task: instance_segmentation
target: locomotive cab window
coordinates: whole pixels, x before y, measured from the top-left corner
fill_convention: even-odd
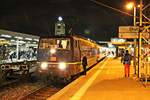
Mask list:
[[[52,48],[61,49],[70,49],[70,39],[66,38],[54,38],[52,39],[42,39],[40,42],[39,48],[42,49],[48,49]]]
[[[68,39],[57,39],[57,48],[60,49],[70,49],[70,40]]]

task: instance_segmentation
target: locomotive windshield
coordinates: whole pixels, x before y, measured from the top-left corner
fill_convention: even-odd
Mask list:
[[[61,49],[70,49],[70,39],[68,38],[53,38],[49,39],[41,39],[40,42],[39,48],[42,49],[54,48]]]

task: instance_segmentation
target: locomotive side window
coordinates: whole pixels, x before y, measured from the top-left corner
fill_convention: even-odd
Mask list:
[[[89,43],[89,42],[80,41],[81,48],[80,46],[82,54],[82,56],[85,55],[87,56],[87,58],[93,57],[96,53],[95,48],[93,48],[94,45]]]
[[[46,39],[42,39],[40,42],[39,48],[42,49],[46,49],[50,47],[50,45],[55,44],[53,43],[54,41],[50,39],[51,40]]]

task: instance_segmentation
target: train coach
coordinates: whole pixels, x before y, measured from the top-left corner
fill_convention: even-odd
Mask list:
[[[5,30],[0,29],[0,75],[3,76],[5,77],[3,78],[10,78],[18,76],[22,76],[22,74],[27,74],[32,73],[36,70],[33,69],[37,69],[35,67],[37,60],[37,51],[39,39],[39,36],[17,32],[16,32]]]
[[[38,64],[38,73],[40,73],[40,75],[46,75],[46,74],[52,79],[62,78],[65,79],[70,79],[71,77],[80,73],[83,71],[82,62],[83,56],[86,56],[87,58],[88,65],[87,68],[88,68],[97,63],[100,59],[104,58],[104,54],[100,51],[102,47],[95,42],[80,36],[71,35],[69,36],[52,36],[48,38],[40,38],[37,56]]]

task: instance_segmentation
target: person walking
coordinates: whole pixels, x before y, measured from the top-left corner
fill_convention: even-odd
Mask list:
[[[130,67],[132,58],[128,51],[127,49],[122,57],[122,60],[124,65],[124,69],[125,77],[129,77],[130,71]]]
[[[82,60],[82,63],[84,75],[86,75],[86,71],[87,61],[87,59],[85,55]]]

